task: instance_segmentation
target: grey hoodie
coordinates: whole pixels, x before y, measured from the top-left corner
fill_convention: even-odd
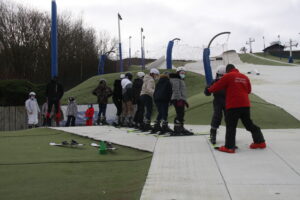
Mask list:
[[[171,100],[185,100],[186,102],[186,86],[184,80],[181,79],[179,75],[174,73],[175,74],[170,74],[170,81],[172,85],[172,95]]]
[[[77,115],[77,111],[78,111],[76,102],[74,101],[76,100],[69,102],[66,113],[68,117],[69,116],[73,116],[76,117]]]

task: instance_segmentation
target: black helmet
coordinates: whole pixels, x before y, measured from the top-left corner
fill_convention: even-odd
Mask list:
[[[127,72],[125,75],[125,77],[126,77],[130,80],[132,80],[133,76],[131,72]]]

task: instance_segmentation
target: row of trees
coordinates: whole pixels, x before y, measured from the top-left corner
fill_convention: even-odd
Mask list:
[[[25,79],[37,83],[44,83],[50,80],[51,48],[50,36],[51,26],[51,18],[49,13],[42,12],[3,0],[0,0],[0,67],[1,71],[0,76],[1,79]],[[85,26],[82,18],[75,19],[69,14],[65,14],[58,17],[58,54],[59,78],[67,89],[90,77],[97,74],[97,69],[99,54],[112,50],[116,51],[117,43],[116,39],[111,37],[107,32],[103,31],[97,35],[95,29]]]

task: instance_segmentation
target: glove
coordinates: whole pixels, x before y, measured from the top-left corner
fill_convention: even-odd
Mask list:
[[[184,102],[186,107],[189,108],[189,106],[188,102],[184,101],[186,102]]]
[[[176,105],[176,100],[171,100],[170,102],[170,106],[175,105]]]
[[[210,86],[206,86],[204,92],[204,93],[206,96],[210,96],[211,94],[208,89],[209,87]]]

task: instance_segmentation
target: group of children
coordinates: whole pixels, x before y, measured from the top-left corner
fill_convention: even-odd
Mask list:
[[[149,73],[139,72],[135,75],[137,76],[133,81],[133,74],[129,72],[125,74],[121,74],[119,78],[115,80],[112,89],[108,86],[105,80],[101,79],[96,89],[94,89],[92,93],[97,96],[97,101],[99,105],[99,110],[97,124],[107,125],[106,116],[106,111],[108,100],[108,98],[112,96],[113,103],[117,109],[117,119],[113,124],[114,126],[133,127],[142,131],[162,134],[169,133],[172,135],[193,135],[193,133],[184,128],[184,119],[185,107],[188,107],[186,95],[186,88],[184,80],[186,71],[184,67],[178,67],[175,73],[165,72],[161,75],[158,69],[152,68]],[[176,111],[176,116],[174,122],[174,131],[168,125],[168,112],[170,104],[174,106]],[[156,106],[158,114],[154,123],[154,126],[151,125],[151,121],[153,110],[153,103]],[[87,109],[86,117],[89,113]]]

